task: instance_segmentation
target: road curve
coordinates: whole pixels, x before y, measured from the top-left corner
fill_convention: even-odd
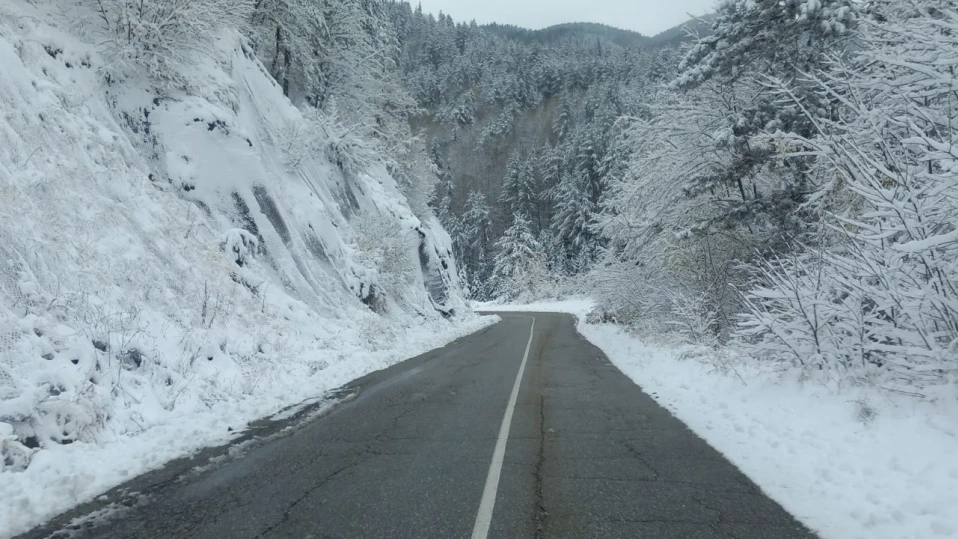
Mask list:
[[[505,414],[527,346],[528,353],[502,449],[501,470],[493,488],[488,538],[683,538],[786,539],[815,537],[725,459],[651,399],[610,363],[601,351],[577,334],[571,316],[547,313],[502,313],[503,322],[444,347],[360,379],[342,391],[353,396],[323,415],[286,430],[271,427],[272,438],[253,444],[237,458],[220,458],[202,471],[191,470],[198,462],[183,462],[110,491],[109,501],[89,504],[21,537],[198,538],[456,538],[473,536],[484,491],[489,492],[490,469]]]

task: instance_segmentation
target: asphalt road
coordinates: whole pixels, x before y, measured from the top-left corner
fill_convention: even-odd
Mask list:
[[[571,317],[562,314],[503,314],[503,322],[442,348],[359,380],[342,391],[351,397],[324,415],[291,428],[269,427],[265,441],[250,441],[238,457],[220,456],[203,471],[192,470],[198,461],[184,461],[110,492],[109,500],[85,506],[24,537],[252,538],[258,537],[333,538],[455,538],[472,536],[505,413],[528,344],[528,355],[518,391],[494,496],[488,538],[726,538],[785,539],[815,537],[758,489],[751,481],[611,365],[602,352],[577,334]]]

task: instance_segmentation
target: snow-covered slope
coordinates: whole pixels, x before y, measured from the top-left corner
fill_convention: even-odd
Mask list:
[[[346,175],[321,152],[304,151],[302,140],[320,137],[270,78],[236,33],[224,30],[211,56],[197,57],[178,91],[157,83],[137,69],[115,69],[78,25],[75,8],[7,0],[0,4],[0,449],[0,536],[19,531],[136,473],[203,444],[222,441],[243,422],[444,342],[481,324],[463,303],[447,236],[434,219],[417,219],[383,166]]]

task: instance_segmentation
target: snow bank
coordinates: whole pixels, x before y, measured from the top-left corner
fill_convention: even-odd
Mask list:
[[[90,500],[112,487],[162,465],[170,460],[190,454],[200,448],[225,443],[236,436],[250,420],[271,415],[293,403],[312,398],[356,378],[435,348],[496,322],[494,317],[481,317],[438,333],[433,325],[424,324],[406,328],[403,337],[386,350],[372,351],[366,346],[345,346],[334,354],[331,363],[325,370],[313,375],[302,373],[302,379],[295,381],[295,375],[284,376],[277,382],[252,395],[243,395],[227,400],[220,405],[165,415],[159,410],[150,410],[162,417],[143,432],[102,434],[95,443],[79,442],[65,446],[55,446],[36,452],[28,468],[20,472],[0,472],[0,537],[10,537],[62,512],[77,504]]]
[[[491,322],[474,316],[463,302],[448,238],[434,219],[419,220],[382,165],[346,174],[321,155],[290,155],[291,141],[309,126],[234,32],[218,35],[211,56],[197,56],[176,90],[129,66],[117,71],[94,45],[101,42],[84,24],[83,4],[69,1],[36,3],[14,0],[0,3],[0,447],[0,537],[19,532],[126,479],[205,445],[223,442],[246,422],[451,340]],[[368,238],[370,221],[391,229],[388,265]]]
[[[495,301],[491,302],[473,302],[472,306],[476,311],[491,312],[556,312],[573,314],[577,316],[580,320],[584,320],[587,314],[592,311],[595,305],[594,299],[586,298],[570,298],[570,299],[547,301],[519,304],[497,304]]]
[[[857,388],[844,388],[842,393],[767,371],[761,363],[713,352],[704,355],[692,349],[652,345],[639,340],[619,326],[586,324],[587,301],[580,300],[520,306],[483,306],[482,309],[569,312],[579,316],[579,331],[606,353],[612,362],[638,385],[722,453],[787,510],[826,539],[885,539],[958,537],[958,445],[958,407],[953,402],[933,404],[908,397]]]

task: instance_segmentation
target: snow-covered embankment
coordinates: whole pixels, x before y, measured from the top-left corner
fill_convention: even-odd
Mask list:
[[[0,4],[0,451],[0,537],[16,533],[137,474],[205,445],[224,442],[248,421],[454,339],[492,321],[473,316],[463,302],[447,236],[434,219],[416,217],[383,166],[345,173],[322,152],[303,151],[302,139],[323,145],[235,32],[226,29],[214,42],[213,53],[196,57],[178,85],[161,84],[136,67],[119,69],[97,50],[98,37],[84,29],[82,3],[13,1]]]

